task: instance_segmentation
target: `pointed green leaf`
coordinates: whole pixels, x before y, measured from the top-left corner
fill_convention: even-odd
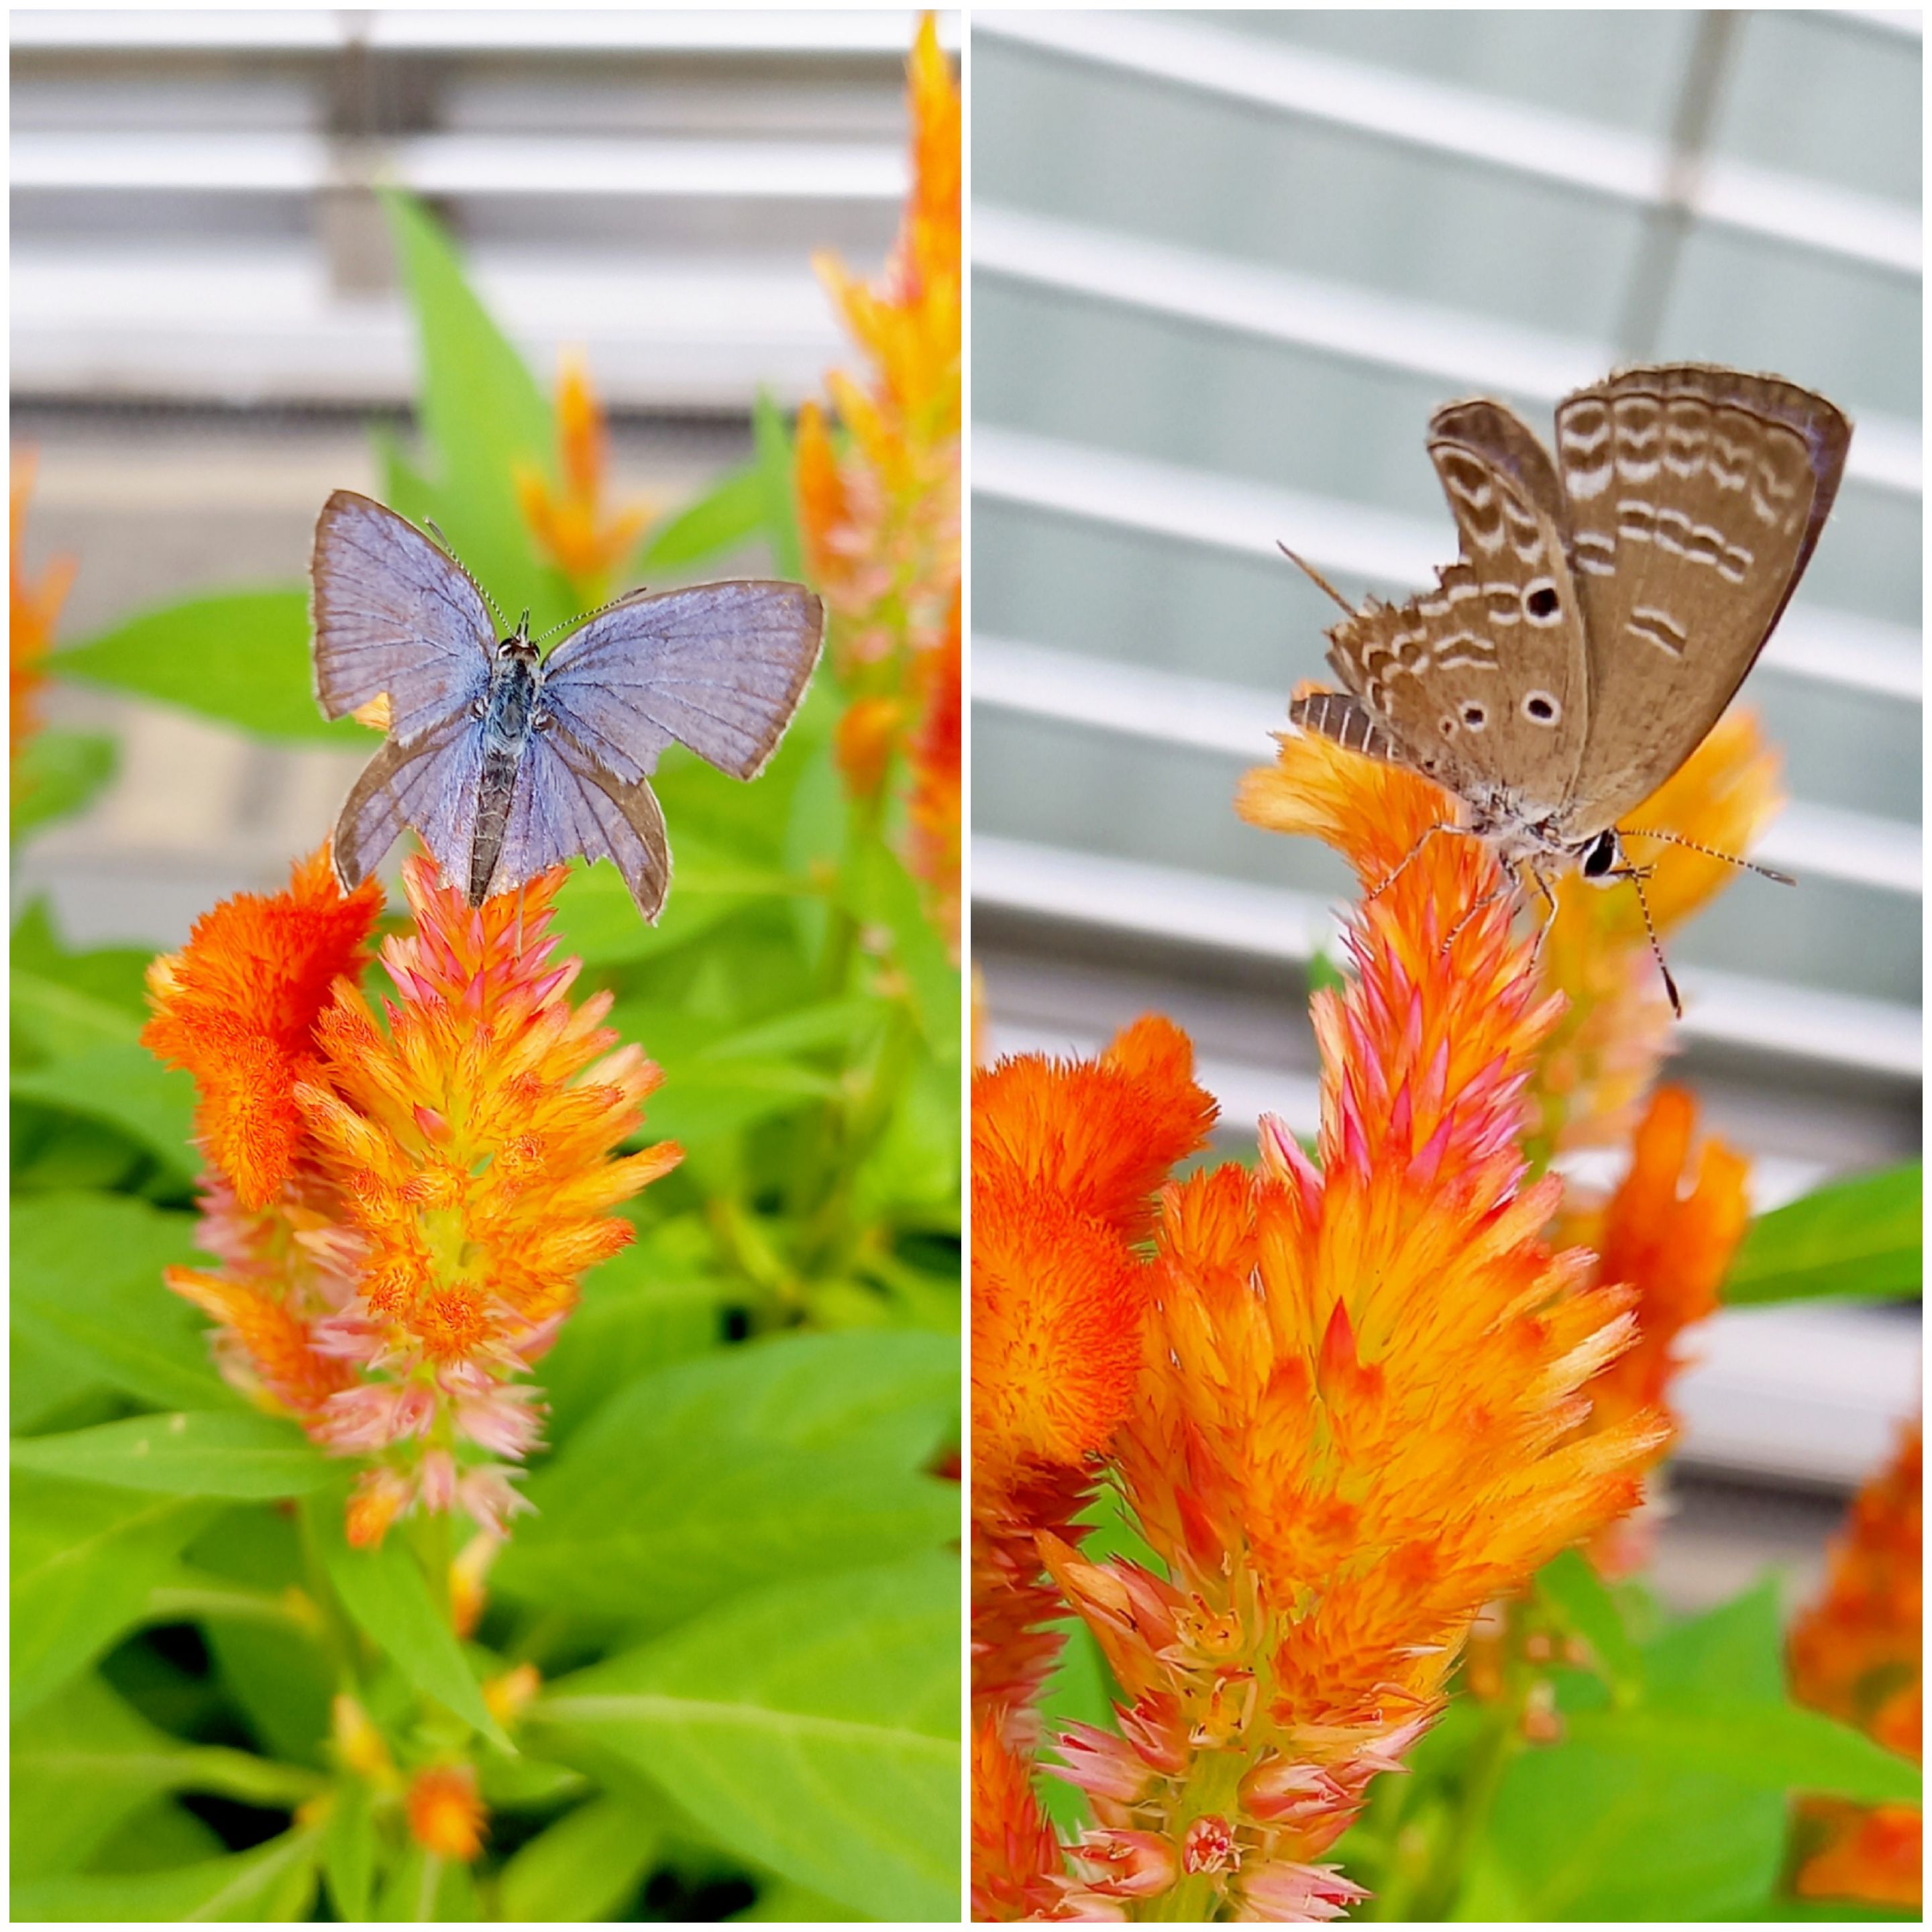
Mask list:
[[[1753,1222],[1722,1292],[1725,1305],[1739,1306],[1832,1297],[1910,1298],[1919,1294],[1922,1280],[1922,1165],[1916,1162],[1830,1184]]]
[[[610,1754],[650,1778],[710,1832],[794,1882],[885,1920],[950,1920],[958,1916],[960,1579],[952,1559],[931,1556],[912,1563],[790,1584],[725,1606],[668,1639],[558,1682],[532,1712],[531,1722]]]
[[[108,736],[44,728],[31,735],[15,756],[10,830],[11,838],[16,844],[44,826],[83,809],[113,776],[118,765],[118,746]]]
[[[16,1440],[10,1445],[13,1466],[72,1479],[146,1491],[248,1499],[288,1497],[308,1493],[334,1480],[340,1471],[292,1422],[248,1412],[178,1412],[138,1417],[62,1435]]]
[[[352,1549],[346,1541],[340,1496],[332,1492],[310,1498],[305,1505],[310,1526],[332,1582],[357,1625],[404,1672],[418,1690],[433,1697],[504,1750],[514,1748],[484,1702],[475,1675],[446,1615],[439,1607],[415,1556],[400,1535],[392,1535],[376,1550]]]
[[[110,1042],[70,1059],[12,1073],[9,1085],[14,1097],[112,1126],[164,1162],[184,1180],[192,1180],[200,1172],[202,1159],[188,1144],[193,1126],[196,1092],[194,1080],[185,1071],[164,1066],[143,1047],[133,1042]]]
[[[313,1829],[293,1831],[246,1852],[173,1869],[153,1872],[66,1876],[14,1886],[10,1900],[16,1920],[80,1921],[106,1924],[134,1921],[285,1922],[302,1916],[311,1896],[320,1847],[319,1834]]]
[[[764,474],[755,462],[729,472],[710,490],[657,526],[646,538],[637,560],[637,570],[647,577],[653,571],[678,571],[744,548],[764,534],[767,512]]]
[[[222,1382],[209,1361],[208,1324],[162,1282],[163,1268],[194,1260],[194,1222],[188,1216],[164,1212],[126,1196],[70,1192],[17,1200],[10,1211],[11,1310],[14,1324],[90,1375],[159,1406],[200,1409],[238,1406],[239,1398]]]
[[[604,1920],[614,1916],[658,1856],[662,1835],[654,1820],[620,1798],[604,1796],[573,1810],[520,1847],[504,1866],[500,1880],[498,1917],[509,1921],[576,1923]]]
[[[298,587],[212,594],[153,608],[53,656],[50,667],[57,676],[158,701],[272,740],[329,742],[344,747],[374,745],[370,734],[352,721],[326,721],[314,698],[308,591]]]

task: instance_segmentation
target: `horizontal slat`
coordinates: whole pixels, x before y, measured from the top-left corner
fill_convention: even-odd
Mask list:
[[[399,297],[339,297],[327,287],[321,263],[306,250],[66,252],[16,244],[11,256],[11,376],[15,394],[40,397],[116,396],[405,404],[415,392],[416,352],[412,331]],[[747,407],[760,385],[788,404],[817,391],[826,367],[850,357],[827,300],[806,263],[632,260],[613,267],[562,268],[550,260],[486,248],[472,251],[472,266],[484,298],[539,372],[554,370],[560,345],[580,343],[589,350],[604,399],[618,407]]]
[[[1519,105],[1490,95],[1228,30],[1144,14],[1001,13],[979,15],[974,31],[1172,86],[1342,127],[1386,140],[1651,208],[1679,203],[1671,150],[1652,138]],[[1694,217],[1916,278],[1922,267],[1922,226],[1916,209],[1811,180],[1707,156],[1681,199]]]
[[[1422,586],[1455,554],[1453,531],[1403,515],[980,423],[975,427],[970,479],[976,495],[1252,556],[1278,557],[1284,541],[1321,568],[1388,584]],[[1767,647],[1764,662],[1783,671],[1835,685],[1916,700],[1923,689],[1919,640],[1909,632],[1871,620],[1801,608],[1788,613]]]
[[[1578,341],[1456,310],[994,206],[976,204],[973,214],[973,267],[1051,290],[1444,381],[1462,390],[1496,390],[1552,404],[1575,388],[1598,380],[1620,358],[1609,345]],[[1861,412],[1846,466],[1849,478],[1914,494],[1922,488],[1922,453],[1917,424]]]
[[[1240,686],[977,634],[972,641],[973,701],[1078,726],[1132,735],[1162,744],[1211,751],[1252,763],[1271,758],[1269,732],[1285,728],[1286,694]],[[1918,826],[1826,806],[1797,802],[1788,805],[1754,851],[1764,862],[1911,896],[1920,892],[1922,874],[1922,836]]]
[[[976,834],[973,842],[971,884],[974,905],[1045,920],[1276,959],[1304,962],[1317,947],[1333,950],[1339,934],[1335,910],[1311,896],[1097,854]],[[1894,1078],[1917,1080],[1923,1067],[1920,1012],[1898,1004],[1796,987],[1706,968],[1685,968],[1678,976],[1685,1002],[1684,1030],[1688,1036]]]
[[[912,10],[847,10],[491,9],[475,7],[437,10],[238,8],[233,10],[166,8],[16,10],[10,15],[10,42],[16,49],[91,52],[131,50],[246,53],[331,52],[358,41],[388,50],[489,52],[641,52],[902,56],[915,33],[917,16]],[[959,16],[955,10],[940,16],[941,44],[956,48]]]
[[[394,184],[424,194],[684,199],[809,200],[896,203],[904,196],[908,172],[899,146],[840,142],[675,140],[434,134],[352,147],[305,134],[16,132],[10,142],[11,185],[18,189],[104,193],[185,192],[250,195],[306,194],[356,182]]]

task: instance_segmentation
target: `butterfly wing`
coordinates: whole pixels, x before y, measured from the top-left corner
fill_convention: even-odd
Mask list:
[[[628,782],[602,769],[563,725],[554,721],[545,730],[532,734],[522,760],[494,883],[497,892],[508,890],[575,854],[613,861],[646,922],[655,922],[668,891],[671,861],[662,813],[647,779]]]
[[[372,872],[406,826],[416,829],[448,880],[465,884],[481,776],[482,734],[466,709],[445,718],[411,744],[387,740],[358,779],[339,815],[333,843],[334,866],[345,888],[351,890]]]
[[[1699,364],[1630,369],[1567,398],[1557,410],[1557,457],[1586,622],[1590,673],[1590,730],[1566,808],[1565,832],[1580,837],[1611,826],[1669,778],[1706,735],[1742,682],[1803,574],[1836,494],[1851,433],[1846,418],[1824,398],[1782,380]]]
[[[1498,404],[1453,404],[1432,418],[1429,449],[1459,529],[1462,559],[1438,574],[1437,589],[1393,608],[1374,600],[1330,632],[1330,663],[1414,767],[1466,799],[1488,803],[1506,793],[1512,808],[1533,819],[1560,802],[1585,740],[1588,698],[1580,607],[1565,552],[1550,460],[1531,432]]]
[[[544,664],[541,702],[596,769],[630,786],[650,773],[663,749],[674,739],[734,777],[748,780],[764,766],[800,702],[822,644],[824,618],[820,598],[794,583],[738,580],[631,598],[596,617],[556,648]]]
[[[410,743],[447,715],[473,704],[487,686],[495,633],[484,602],[460,567],[404,518],[359,494],[338,490],[328,498],[317,524],[312,563],[316,692],[321,708],[330,719],[340,718],[386,692],[390,700],[392,740]]]

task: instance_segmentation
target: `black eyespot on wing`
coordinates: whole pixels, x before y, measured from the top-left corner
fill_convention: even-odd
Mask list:
[[[1531,591],[1526,600],[1526,605],[1531,616],[1545,620],[1556,614],[1558,606],[1558,594],[1553,587],[1544,584]]]
[[[1470,730],[1478,730],[1483,728],[1486,722],[1486,712],[1480,704],[1470,703],[1464,706],[1462,713],[1462,722]]]
[[[1552,700],[1542,693],[1534,693],[1526,698],[1524,706],[1527,716],[1536,722],[1546,722],[1552,721],[1556,716],[1556,707]]]

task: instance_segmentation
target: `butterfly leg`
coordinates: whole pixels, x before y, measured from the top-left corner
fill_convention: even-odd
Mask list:
[[[1548,880],[1539,866],[1532,860],[1526,867],[1548,909],[1539,926],[1532,956],[1532,967],[1539,963],[1544,942],[1558,912],[1558,904]]]
[[[1459,936],[1480,914],[1517,888],[1519,884],[1512,869],[1506,866],[1502,883],[1474,902],[1454,926],[1439,950],[1445,956]]]
[[[1424,830],[1398,865],[1364,896],[1364,904],[1372,902],[1394,884],[1435,835],[1445,832],[1472,836],[1468,828],[1452,821],[1436,821]]]

